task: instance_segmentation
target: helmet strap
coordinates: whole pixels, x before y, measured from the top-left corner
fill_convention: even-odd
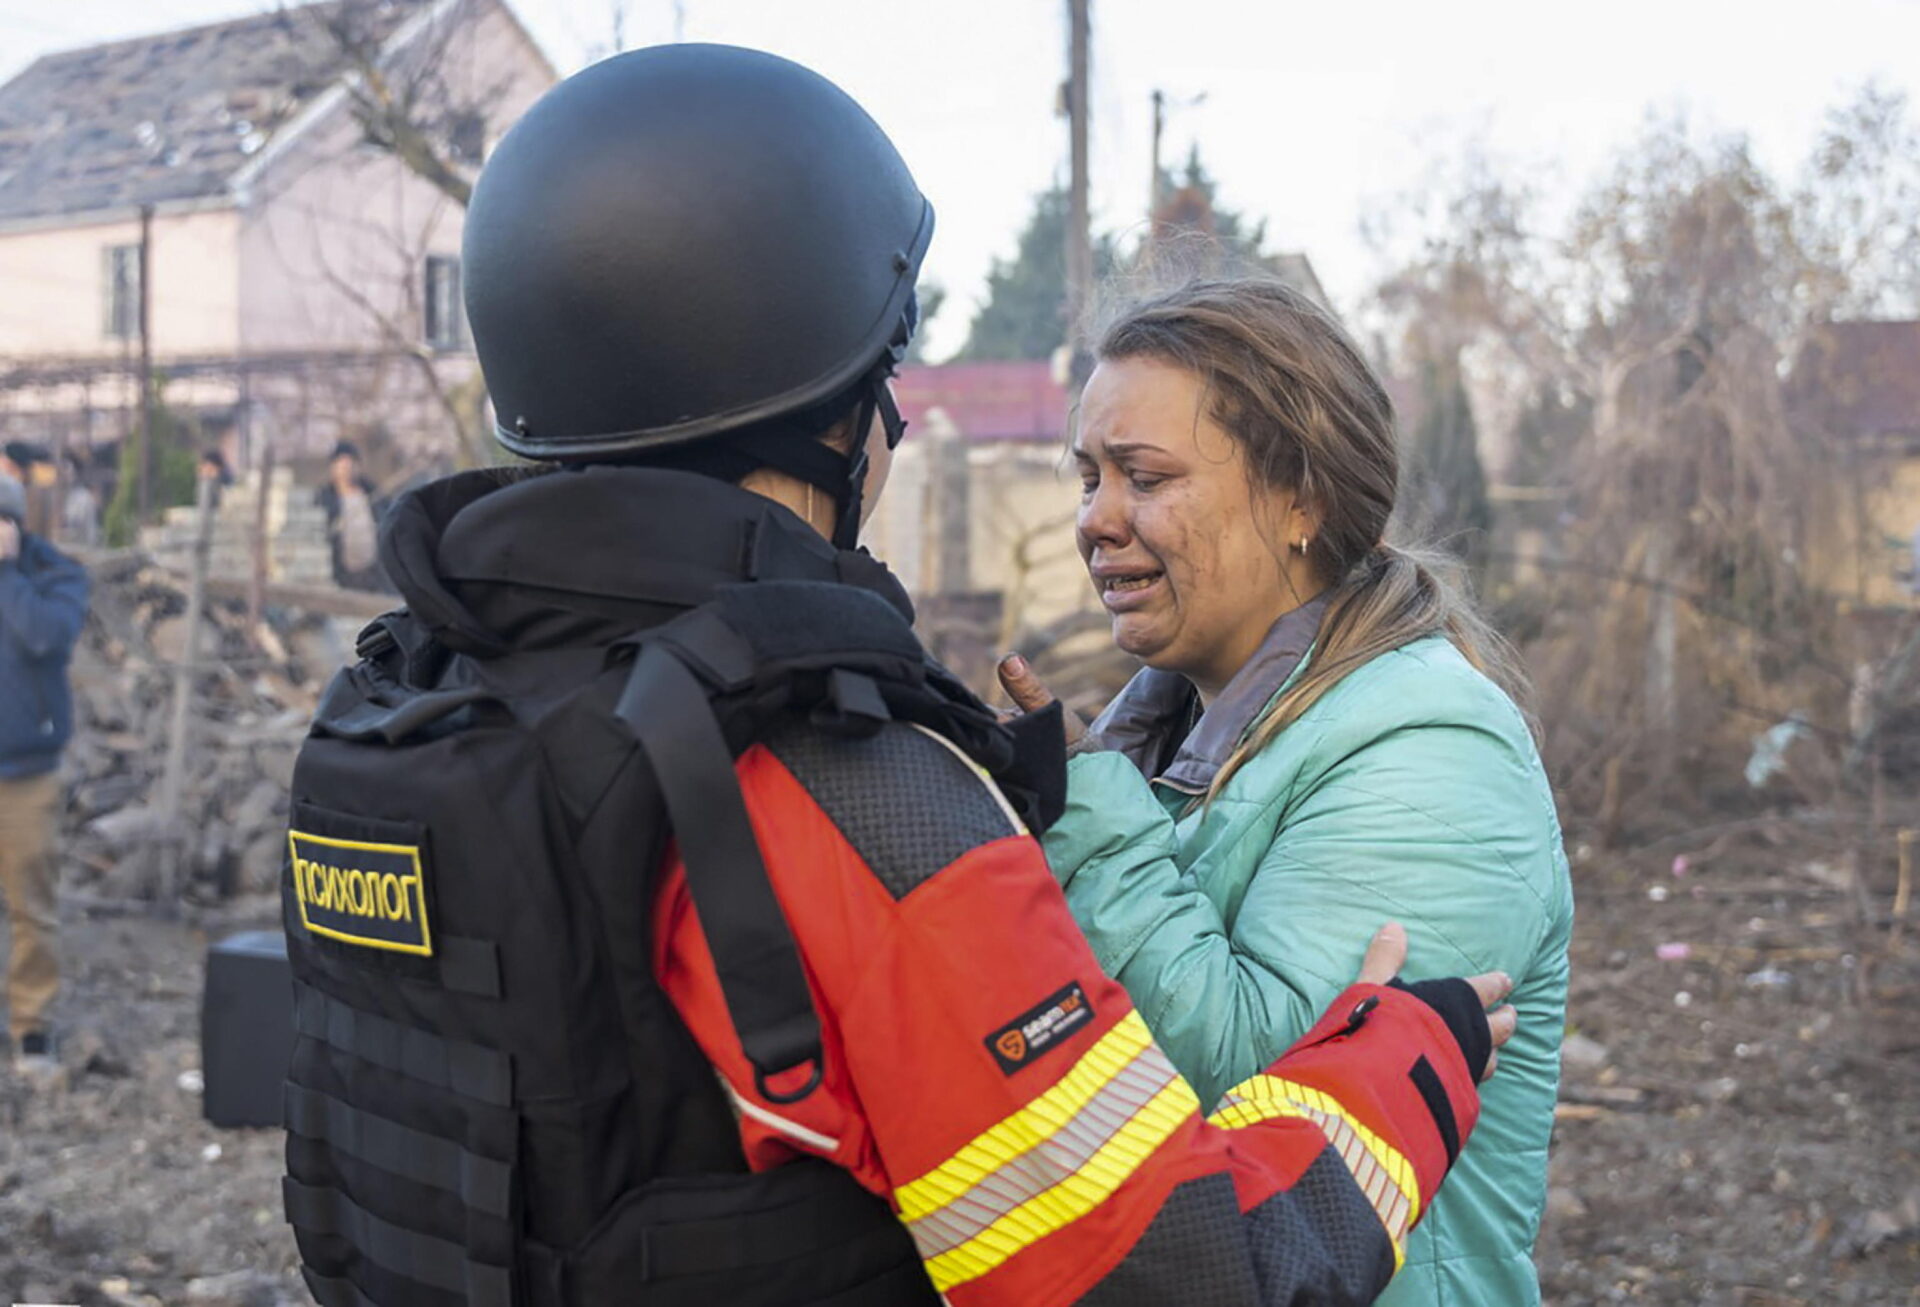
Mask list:
[[[864,439],[858,440],[851,457],[814,438],[797,439],[786,431],[735,432],[717,438],[703,448],[711,452],[723,450],[740,467],[742,476],[751,467],[764,466],[794,478],[829,495],[836,508],[837,519],[831,539],[836,548],[849,549],[857,546],[862,489],[868,464]],[[861,399],[852,412],[856,431],[864,432],[872,423],[875,401],[869,393]]]
[[[862,396],[855,410],[853,454],[846,460],[845,476],[835,497],[838,515],[831,541],[837,549],[852,550],[858,548],[864,487],[868,467],[867,440],[876,410],[881,406],[886,389],[886,374],[878,371],[864,388]]]
[[[663,451],[644,461],[737,481],[757,466],[769,467],[833,496],[837,519],[830,539],[835,548],[848,551],[858,548],[865,481],[869,465],[866,443],[877,413],[889,451],[898,447],[908,427],[887,384],[904,356],[918,320],[918,300],[910,296],[893,339],[870,371],[850,389],[856,400],[851,413],[852,453],[842,454],[817,438],[831,427],[832,402],[786,419],[720,435],[687,448]],[[850,391],[841,391],[842,404]]]

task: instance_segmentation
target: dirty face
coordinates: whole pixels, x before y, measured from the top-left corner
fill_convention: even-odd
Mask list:
[[[1319,591],[1306,563],[1286,547],[1314,531],[1314,515],[1297,505],[1290,491],[1251,482],[1240,445],[1207,415],[1204,381],[1182,368],[1146,357],[1102,361],[1084,388],[1073,454],[1083,482],[1076,532],[1079,549],[1111,622],[1116,645],[1155,668],[1186,674],[1208,698],[1219,691],[1254,653],[1274,621]]]

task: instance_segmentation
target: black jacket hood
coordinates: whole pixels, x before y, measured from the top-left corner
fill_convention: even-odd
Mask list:
[[[555,469],[489,469],[457,474],[416,489],[397,501],[383,522],[380,558],[411,612],[449,649],[479,657],[499,656],[514,648],[555,639],[613,638],[706,601],[720,586],[761,579],[832,581],[876,591],[911,621],[912,605],[897,579],[865,551],[837,551],[793,513],[770,499],[711,478],[652,468],[591,466]],[[557,612],[570,615],[564,633],[553,632],[549,621]]]

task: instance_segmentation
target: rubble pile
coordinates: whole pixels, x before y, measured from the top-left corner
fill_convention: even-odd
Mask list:
[[[330,585],[332,576],[326,514],[312,497],[312,490],[298,487],[290,467],[275,467],[265,487],[266,503],[261,505],[262,481],[253,477],[243,478],[222,490],[214,512],[209,541],[209,565],[212,576],[243,580],[253,573],[256,536],[263,539],[267,550],[266,569],[271,581],[303,585]],[[184,566],[199,533],[198,512],[192,504],[168,508],[160,522],[141,528],[139,544],[162,562]]]
[[[272,888],[278,875],[293,758],[326,681],[350,656],[353,633],[392,599],[325,589],[315,594],[326,613],[270,593],[261,621],[249,626],[243,587],[214,585],[207,595],[192,686],[181,802],[177,821],[161,810],[162,777],[169,748],[176,669],[188,653],[187,579],[139,550],[87,556],[95,585],[91,613],[71,666],[76,722],[66,761],[68,797],[63,834],[69,888],[83,897],[139,902],[167,895],[165,870],[179,853],[173,883],[187,901],[211,902]]]

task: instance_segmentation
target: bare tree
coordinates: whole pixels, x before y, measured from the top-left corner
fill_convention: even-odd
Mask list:
[[[1870,83],[1851,101],[1831,111],[1794,199],[1796,223],[1817,273],[1810,286],[1810,318],[1912,315],[1920,310],[1920,134],[1905,94]]]
[[[512,109],[519,71],[506,60],[490,66],[477,57],[475,31],[493,0],[334,0],[280,11],[279,21],[337,77],[354,130],[329,136],[331,155],[307,161],[363,168],[370,150],[431,187],[443,204],[465,209],[485,149]],[[449,368],[445,343],[426,340],[423,269],[439,215],[431,211],[396,220],[366,218],[359,204],[328,200],[304,215],[309,231],[274,234],[274,240],[299,240],[301,258],[282,258],[289,268],[306,268],[326,294],[355,306],[381,348],[403,364],[444,422],[459,462],[470,466],[492,461],[484,384],[474,369]],[[327,253],[319,226],[351,224],[359,244],[376,246],[372,258],[347,266]],[[398,449],[402,474],[434,461],[434,450]],[[270,184],[296,185],[301,171],[289,168]]]
[[[458,46],[479,0],[332,0],[328,3],[283,10],[280,19],[291,26],[311,24],[337,58],[350,109],[366,143],[387,152],[463,209],[470,201],[474,173],[513,82],[509,75],[481,78]]]
[[[1915,128],[1901,100],[1871,87],[1836,112],[1800,180],[1788,187],[1760,167],[1741,136],[1709,137],[1681,119],[1654,123],[1585,194],[1567,221],[1551,222],[1513,169],[1471,149],[1441,187],[1406,206],[1398,229],[1376,229],[1376,244],[1403,256],[1375,304],[1404,358],[1448,350],[1519,398],[1514,412],[1579,428],[1539,443],[1530,474],[1565,491],[1551,527],[1553,584],[1533,597],[1531,660],[1545,688],[1547,752],[1561,782],[1602,807],[1664,782],[1685,760],[1741,748],[1760,717],[1780,721],[1794,711],[1843,720],[1850,637],[1813,555],[1845,545],[1830,527],[1856,505],[1863,455],[1834,448],[1818,425],[1796,421],[1785,381],[1807,343],[1835,313],[1894,310],[1913,303],[1920,200]]]

